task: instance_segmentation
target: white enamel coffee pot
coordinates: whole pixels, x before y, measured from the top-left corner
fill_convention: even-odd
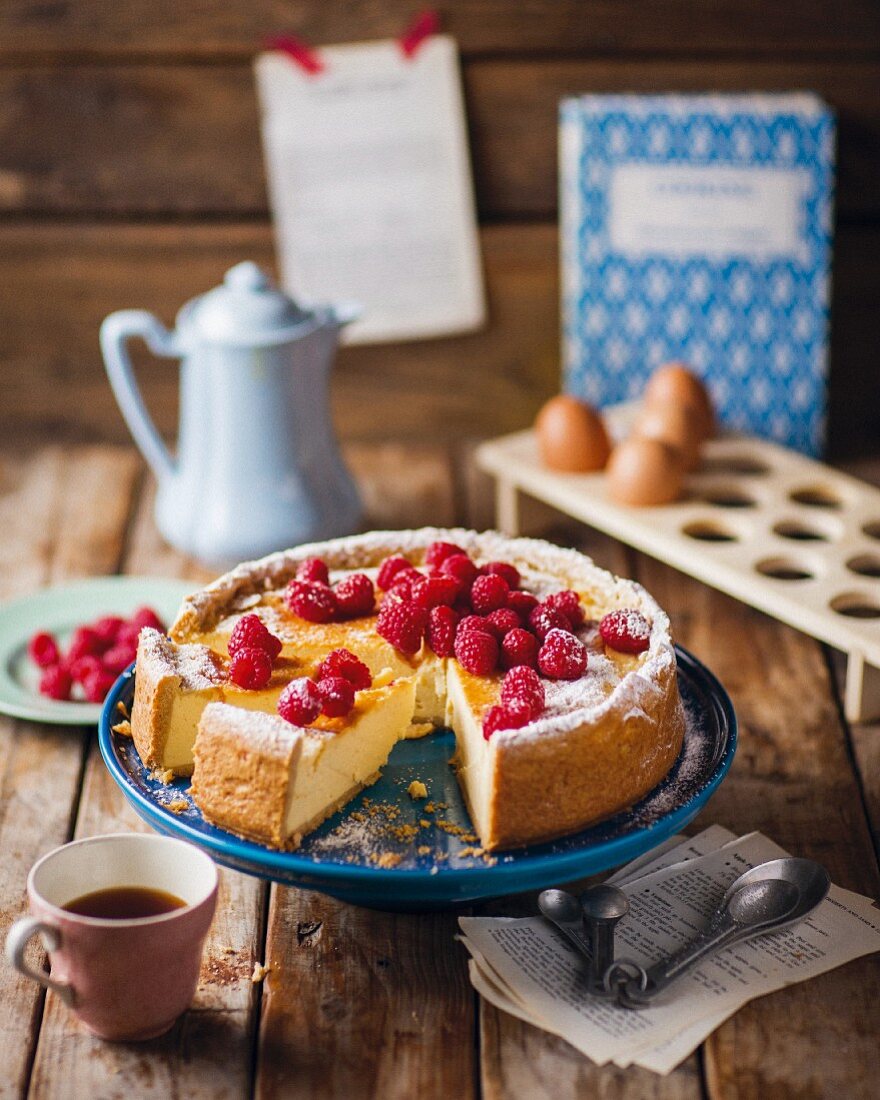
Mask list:
[[[139,309],[112,313],[102,324],[100,338],[108,376],[127,425],[158,481],[156,520],[160,532],[172,545],[209,563],[222,564],[244,560],[306,541],[348,534],[357,528],[361,512],[357,490],[341,456],[331,422],[328,398],[329,376],[341,328],[355,318],[360,310],[353,305],[303,308],[275,287],[256,264],[244,261],[227,271],[222,285],[186,303],[179,312],[175,330],[170,333],[153,314]],[[125,344],[132,337],[141,337],[155,355],[182,359],[179,437],[176,458],[169,454],[144,405]]]

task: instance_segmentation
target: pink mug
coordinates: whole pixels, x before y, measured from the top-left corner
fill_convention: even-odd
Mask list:
[[[35,863],[26,881],[31,915],[13,924],[6,939],[6,955],[19,972],[58,994],[93,1034],[109,1040],[147,1040],[165,1033],[188,1007],[196,990],[203,944],[211,923],[216,903],[218,876],[213,861],[195,846],[175,839],[145,834],[109,834],[81,840],[57,848]],[[93,891],[127,886],[142,887],[171,893],[187,904],[156,916],[128,919],[97,918],[68,912],[62,907]],[[51,962],[51,975],[30,968],[24,957],[27,942],[39,933]]]

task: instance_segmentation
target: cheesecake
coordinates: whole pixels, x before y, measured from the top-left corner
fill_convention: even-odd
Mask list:
[[[377,778],[396,742],[448,726],[456,736],[453,765],[481,845],[488,850],[506,849],[570,834],[635,803],[663,780],[681,751],[684,723],[668,617],[641,585],[603,571],[584,555],[537,540],[430,528],[414,531],[373,533],[302,547],[243,564],[185,600],[168,637],[146,629],[140,637],[131,725],[137,751],[150,768],[192,776],[192,797],[206,819],[226,830],[276,848],[290,848]],[[244,618],[272,640],[272,660],[259,658],[260,682],[235,681]],[[357,690],[343,684],[342,701],[326,691],[328,655],[342,653],[359,667]],[[342,613],[344,585],[354,576],[375,594],[377,605]],[[300,580],[317,561],[326,580]]]

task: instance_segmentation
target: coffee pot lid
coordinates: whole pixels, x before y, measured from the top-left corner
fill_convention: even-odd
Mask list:
[[[297,338],[326,318],[326,309],[317,312],[303,308],[275,285],[263,269],[253,261],[238,263],[228,270],[221,285],[186,303],[178,315],[178,328],[199,341],[245,347],[278,344]]]

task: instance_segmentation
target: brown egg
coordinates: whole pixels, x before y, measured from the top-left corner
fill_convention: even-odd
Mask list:
[[[694,470],[699,464],[702,439],[699,414],[693,405],[667,400],[662,402],[658,400],[643,407],[632,428],[632,435],[659,440],[679,451],[685,470]]]
[[[676,404],[689,406],[695,411],[699,430],[702,439],[712,438],[715,428],[715,417],[710,397],[704,384],[698,376],[685,365],[681,363],[668,363],[656,370],[651,377],[644,391],[644,405],[663,404]]]
[[[584,472],[602,469],[606,464],[610,451],[610,442],[602,419],[593,407],[569,395],[559,395],[549,400],[540,411],[535,423],[536,437],[542,462],[550,469],[568,472]]]
[[[684,473],[679,452],[657,439],[632,436],[615,447],[608,462],[607,473],[609,495],[617,502],[638,507],[665,504],[677,499],[681,493]]]

